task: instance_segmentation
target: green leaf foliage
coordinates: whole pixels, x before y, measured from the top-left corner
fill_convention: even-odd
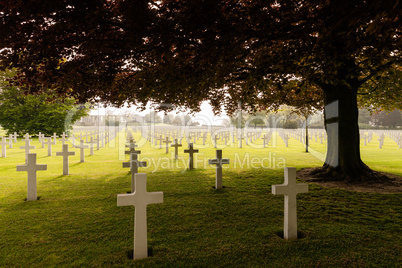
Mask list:
[[[76,101],[72,98],[67,98],[63,99],[56,96],[51,90],[38,94],[25,94],[18,88],[11,86],[3,87],[3,91],[0,95],[0,125],[9,133],[17,132],[19,135],[27,133],[36,134],[40,132],[49,136],[54,133],[61,134],[71,129],[73,123],[82,117],[88,115],[89,108],[85,106],[80,107],[74,104]]]

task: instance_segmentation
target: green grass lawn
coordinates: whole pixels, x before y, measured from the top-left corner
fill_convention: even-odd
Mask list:
[[[284,165],[299,168],[320,166],[323,162],[305,151],[301,143],[293,139],[289,140],[289,148],[277,135],[272,138],[269,148],[223,148],[223,156],[232,162],[223,169],[223,184],[225,188],[221,190],[214,190],[215,169],[207,164],[209,158],[215,158],[215,149],[198,147],[200,152],[197,156],[195,170],[186,170],[188,155],[183,153],[183,148],[187,148],[185,141],[179,151],[180,160],[172,160],[172,155],[148,143],[139,148],[142,152],[140,160],[148,160],[148,167],[138,169],[148,175],[148,191],[164,191],[164,203],[148,205],[148,245],[152,256],[143,260],[135,261],[128,259],[128,254],[133,248],[134,207],[117,207],[117,194],[129,192],[131,175],[122,166],[124,155],[122,146],[123,134],[91,157],[86,149],[86,163],[79,163],[79,149],[74,149],[77,155],[70,157],[70,175],[62,176],[62,157],[55,156],[57,151],[62,151],[60,142],[53,148],[53,156],[47,157],[47,148],[43,149],[35,138],[33,143],[38,149],[31,150],[38,155],[37,164],[48,164],[48,171],[38,171],[38,201],[25,202],[27,172],[16,172],[16,165],[24,164],[24,151],[17,148],[23,144],[21,140],[7,151],[7,158],[0,158],[0,267],[129,267],[133,266],[156,267],[400,267],[402,247],[402,194],[377,194],[325,188],[310,183],[308,193],[298,195],[298,227],[301,239],[294,241],[286,241],[281,238],[283,227],[283,196],[271,195],[271,184],[283,184],[283,169]],[[361,147],[363,160],[373,169],[392,173],[402,176],[401,151],[393,141],[386,139],[383,149],[379,149],[373,138],[373,143]],[[325,153],[325,146],[312,141],[311,148],[320,153]]]

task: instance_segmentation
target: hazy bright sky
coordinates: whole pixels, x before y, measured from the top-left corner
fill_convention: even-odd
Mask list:
[[[201,106],[201,112],[196,114],[193,116],[194,120],[200,122],[200,124],[215,125],[221,125],[224,119],[228,118],[227,117],[226,113],[223,112],[221,116],[214,116],[212,109],[208,102],[203,102]],[[93,109],[90,114],[93,115],[106,115],[107,110],[114,115],[118,115],[128,111],[133,114],[138,114],[143,116],[150,113],[151,109],[147,109],[141,112],[134,107],[124,107],[119,109],[111,107],[106,107],[108,108]],[[163,118],[164,114],[163,112],[157,113]],[[185,115],[187,113],[179,113],[177,113],[181,115]],[[175,115],[175,113],[169,113]]]

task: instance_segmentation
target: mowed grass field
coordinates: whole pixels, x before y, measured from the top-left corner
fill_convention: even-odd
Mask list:
[[[124,153],[125,133],[121,131],[119,136],[89,157],[89,149],[85,150],[85,163],[80,163],[79,149],[69,148],[77,154],[69,158],[70,164],[70,175],[62,176],[62,158],[55,153],[62,150],[60,141],[53,148],[53,156],[47,156],[47,148],[42,148],[37,139],[33,139],[38,164],[48,164],[48,170],[37,172],[38,201],[24,202],[27,194],[27,172],[16,172],[16,166],[24,164],[25,152],[18,147],[24,145],[21,140],[11,149],[7,149],[7,158],[0,158],[0,267],[244,267],[400,267],[402,263],[402,194],[377,194],[325,188],[309,183],[309,193],[298,195],[298,227],[300,239],[293,241],[286,241],[281,238],[283,230],[283,196],[271,195],[271,185],[283,183],[283,170],[284,166],[300,168],[321,166],[325,145],[313,141],[310,145],[316,156],[305,152],[301,143],[294,139],[289,139],[289,147],[285,147],[283,140],[275,133],[267,148],[261,148],[262,140],[256,141],[256,146],[231,147],[219,142],[218,147],[223,147],[223,158],[230,158],[230,164],[223,167],[223,190],[214,190],[215,167],[208,165],[208,159],[215,158],[215,151],[209,139],[209,146],[195,145],[199,152],[196,156],[194,170],[187,170],[188,155],[182,152],[188,147],[184,139],[179,152],[179,159],[174,161],[171,147],[166,155],[165,148],[142,142],[138,133],[133,134],[141,146],[140,160],[149,162],[147,168],[138,168],[140,172],[147,173],[147,191],[164,191],[164,203],[148,205],[148,243],[150,258],[134,261],[128,257],[133,250],[134,216],[134,207],[117,207],[117,195],[130,191],[131,174],[121,164],[129,159]],[[363,160],[374,169],[402,176],[402,152],[393,141],[387,138],[382,150],[378,148],[378,143],[374,137],[373,142],[361,148]]]

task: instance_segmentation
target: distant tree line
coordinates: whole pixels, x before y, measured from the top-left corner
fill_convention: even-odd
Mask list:
[[[298,113],[298,110],[293,110],[292,107],[285,105],[280,109],[276,112],[259,111],[251,114],[247,113],[243,113],[233,116],[228,120],[224,123],[227,125],[231,124],[237,128],[241,127],[242,128],[246,127],[251,128],[276,128],[295,129],[305,127],[306,121],[305,117]],[[308,124],[310,128],[324,128],[323,116],[321,112],[317,111],[316,113],[312,113],[308,115]]]
[[[402,113],[400,109],[395,109],[391,111],[383,111],[371,112],[367,109],[359,109],[359,124],[360,128],[367,129],[374,128],[393,129],[397,129],[402,127]]]

